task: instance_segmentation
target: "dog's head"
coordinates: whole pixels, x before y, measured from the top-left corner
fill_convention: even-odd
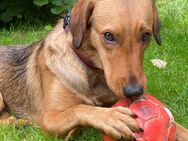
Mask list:
[[[154,1],[152,0],[84,0],[78,0],[72,11],[70,28],[73,38],[73,46],[78,49],[83,51],[94,61],[96,66],[104,71],[105,77],[108,85],[119,97],[135,95],[141,95],[143,92],[143,90],[146,86],[146,78],[144,74],[143,66],[144,52],[148,46],[150,42],[152,34],[159,45],[161,44],[160,33],[159,35],[160,25],[159,18],[157,12]]]

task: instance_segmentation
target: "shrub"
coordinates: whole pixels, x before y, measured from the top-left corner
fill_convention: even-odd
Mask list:
[[[60,15],[66,11],[70,8],[72,4],[75,0],[1,0],[0,3],[0,21],[5,22],[9,22],[15,20],[21,19],[22,20],[26,20],[33,21],[37,19],[42,20],[48,20],[48,21],[58,17]]]

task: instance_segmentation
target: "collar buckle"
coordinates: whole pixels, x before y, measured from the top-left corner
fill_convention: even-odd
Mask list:
[[[71,16],[71,12],[68,12],[64,17],[64,23],[63,27],[67,33],[70,29],[69,24],[70,24]]]

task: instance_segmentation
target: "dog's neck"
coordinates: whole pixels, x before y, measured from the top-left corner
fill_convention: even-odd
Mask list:
[[[78,49],[77,49],[73,47],[71,48],[73,49],[75,53],[82,62],[88,67],[92,69],[100,69],[96,67],[94,62],[83,54],[84,53],[79,52]],[[70,24],[71,14],[69,11],[64,17],[64,23],[63,27],[65,31],[66,32],[70,32]]]

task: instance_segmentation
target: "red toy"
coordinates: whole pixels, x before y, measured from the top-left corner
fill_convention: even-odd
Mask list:
[[[136,119],[139,125],[144,131],[143,133],[135,133],[136,135],[136,141],[175,141],[176,135],[176,128],[173,116],[170,111],[170,110],[165,107],[165,105],[158,100],[151,96],[152,95],[145,94],[144,97],[146,98],[141,99],[131,102],[127,99],[126,98],[121,100],[114,105],[113,107],[121,106],[125,107],[129,107],[138,117]],[[103,140],[106,141],[115,141],[106,135],[103,135]]]

